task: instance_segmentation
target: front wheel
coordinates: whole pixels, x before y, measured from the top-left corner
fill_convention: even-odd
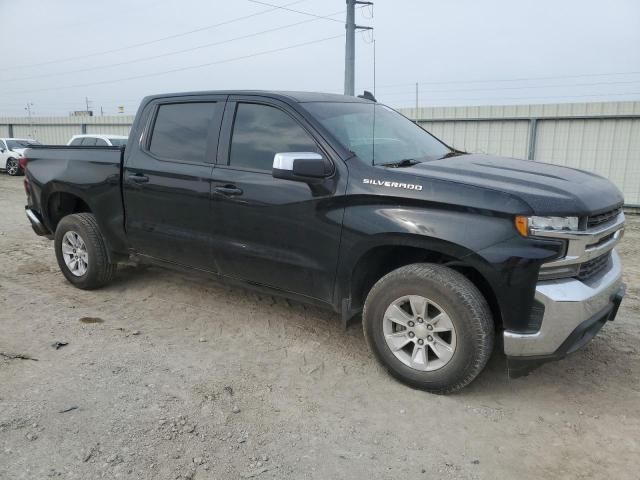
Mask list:
[[[364,333],[370,348],[378,359],[392,375],[408,385],[434,393],[451,393],[468,385],[484,368],[492,352],[494,340],[494,326],[490,310],[485,299],[473,283],[460,273],[441,265],[433,264],[413,264],[398,269],[388,274],[378,281],[371,290],[366,300],[363,315]]]
[[[11,176],[17,176],[21,174],[21,171],[18,160],[14,158],[9,158],[6,163],[6,172]]]
[[[89,213],[80,213],[66,216],[58,224],[55,235],[54,247],[59,267],[67,280],[75,286],[82,289],[95,289],[107,284],[112,278],[116,269],[116,265],[110,262],[109,255],[104,239],[100,231],[94,215]]]

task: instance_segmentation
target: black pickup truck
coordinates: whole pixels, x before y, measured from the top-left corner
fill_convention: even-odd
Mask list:
[[[482,371],[496,343],[506,354],[510,375],[524,374],[539,363],[567,355],[590,341],[606,321],[614,318],[624,293],[620,259],[614,248],[624,233],[623,195],[609,181],[591,173],[536,162],[465,153],[450,148],[400,114],[370,98],[313,93],[249,91],[216,91],[149,96],[140,105],[126,148],[38,146],[28,149],[22,162],[26,171],[27,215],[36,233],[54,240],[58,264],[67,281],[82,289],[98,288],[113,279],[117,262],[128,259],[212,274],[217,277],[334,310],[345,323],[362,312],[364,332],[371,350],[391,374],[410,385],[437,393],[451,392],[466,386]]]

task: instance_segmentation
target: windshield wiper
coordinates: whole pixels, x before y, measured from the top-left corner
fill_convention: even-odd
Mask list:
[[[396,162],[385,163],[380,165],[385,167],[396,168],[407,167],[415,165],[422,162],[415,159],[407,158],[408,159],[403,159]]]
[[[448,158],[461,155],[465,155],[467,153],[457,150],[452,150],[440,158],[439,159],[439,160]]]

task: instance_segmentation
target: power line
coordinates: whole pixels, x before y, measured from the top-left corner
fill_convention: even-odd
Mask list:
[[[525,78],[495,79],[456,80],[431,81],[425,82],[417,82],[421,85],[461,84],[470,83],[488,83],[509,82],[528,81],[564,79],[588,77],[623,75],[636,75],[640,74],[640,71],[634,71],[630,72],[621,72],[599,73],[587,73],[571,75],[529,77]],[[390,84],[378,86],[376,87],[379,88],[413,87],[415,83],[407,83],[403,84]]]
[[[640,91],[635,92],[617,93],[585,94],[583,95],[553,95],[535,96],[513,97],[471,97],[452,97],[436,99],[439,101],[452,101],[461,100],[465,101],[474,100],[494,100],[498,101],[509,100],[530,100],[534,99],[571,98],[605,97],[616,96],[621,96],[640,95]],[[407,93],[407,98],[412,93]],[[473,105],[465,105],[469,107]]]
[[[185,36],[226,25],[275,11],[283,7],[275,7],[239,17],[187,31],[143,42],[107,50],[81,55],[37,63],[12,66],[12,69],[21,68],[27,68],[46,65],[91,57],[117,52],[149,45],[166,40]],[[300,3],[307,0],[295,0],[284,5],[288,6]]]
[[[342,34],[292,45],[275,49],[267,50],[246,55],[210,62],[151,73],[116,79],[72,85],[31,90],[27,90],[11,92],[7,92],[8,95],[46,91],[65,89],[107,84],[150,77],[183,71],[201,68],[209,66],[231,62],[282,51],[318,43],[338,38],[342,38]]]
[[[135,59],[114,63],[61,72],[2,80],[0,82],[4,82],[21,81],[42,78],[49,78],[53,76],[58,76],[79,73],[108,68],[157,59],[210,47],[230,43],[234,41],[241,40],[277,31],[307,23],[318,21],[318,17],[309,19],[290,24],[236,37],[229,39],[211,43],[204,44],[188,48],[151,56],[139,57]],[[344,13],[344,11],[338,11],[328,15],[336,15]]]
[[[323,19],[335,22],[342,23],[342,21],[325,16],[318,15],[311,13],[293,9],[285,8],[292,4],[287,4],[280,6],[275,5],[261,1],[255,0],[248,0],[249,2],[267,6],[274,7],[277,9],[283,10],[296,13],[314,17],[318,19]]]
[[[640,79],[636,80],[628,81],[601,82],[589,83],[558,84],[552,85],[540,85],[518,86],[492,87],[479,88],[447,89],[441,89],[437,90],[427,89],[427,93],[443,93],[454,92],[477,91],[524,90],[542,88],[559,88],[568,87],[570,88],[609,85],[624,85],[640,83]],[[386,95],[396,95],[405,94],[405,92],[393,92]],[[414,85],[422,85],[417,83]],[[407,95],[409,92],[407,89]]]
[[[48,21],[46,27],[54,27],[66,29],[81,26],[93,25],[98,23],[113,22],[113,16],[106,15],[100,18],[89,18],[79,21],[68,23],[54,24]],[[127,14],[128,16],[134,11],[144,10],[145,15],[151,7],[152,8],[159,4],[166,3],[161,0],[154,0],[147,4],[142,4],[137,1],[135,5],[127,6]],[[37,28],[41,28],[42,26],[38,24]]]

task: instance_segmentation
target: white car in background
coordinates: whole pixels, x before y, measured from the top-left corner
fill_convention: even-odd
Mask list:
[[[6,138],[0,138],[0,171],[4,171],[12,176],[16,176],[22,174],[22,169],[19,164],[19,161],[23,156],[24,151],[30,146],[35,145],[39,145],[40,143],[32,139]]]
[[[83,134],[79,135],[74,135],[67,144],[69,146],[126,146],[128,136],[117,135],[89,134]]]

